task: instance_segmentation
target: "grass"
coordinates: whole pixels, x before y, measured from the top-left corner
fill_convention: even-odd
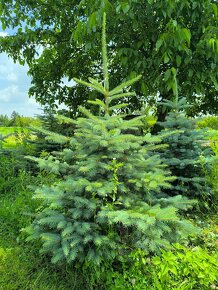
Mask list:
[[[52,289],[56,290],[75,289],[89,289],[88,286],[83,287],[87,282],[85,277],[82,278],[80,269],[75,269],[64,266],[57,266],[51,265],[48,258],[39,254],[39,246],[26,242],[26,235],[20,230],[30,224],[34,214],[40,204],[32,199],[32,192],[28,188],[28,184],[34,185],[38,184],[47,184],[53,180],[53,176],[44,175],[41,173],[36,176],[32,176],[29,173],[22,170],[16,174],[13,167],[16,166],[15,160],[11,158],[11,163],[6,159],[0,158],[1,165],[5,167],[6,174],[8,179],[2,180],[0,188],[0,277],[0,290],[11,290],[15,289],[30,290],[48,290]],[[2,185],[5,181],[5,186]]]
[[[29,247],[25,245],[25,249],[22,245],[17,245],[10,248],[0,248],[0,289],[5,290],[11,290],[15,289],[30,290],[46,290],[54,289],[52,290],[83,289],[89,289],[83,287],[84,285],[81,280],[81,276],[78,271],[64,267],[59,267],[59,268],[49,264],[49,262],[45,259],[39,258],[38,253],[33,247]]]
[[[20,230],[26,227],[30,224],[34,214],[40,204],[32,199],[32,190],[29,189],[29,185],[33,186],[43,184],[48,184],[54,181],[54,176],[45,174],[42,172],[33,176],[22,168],[17,170],[18,162],[15,155],[9,156],[0,155],[0,246],[0,290],[11,290],[15,289],[30,290],[48,290],[85,289],[94,289],[89,287],[89,279],[81,273],[81,269],[62,265],[56,266],[52,265],[49,258],[39,254],[39,245],[26,242],[26,234]],[[5,134],[13,132],[13,128],[7,128],[1,131]]]

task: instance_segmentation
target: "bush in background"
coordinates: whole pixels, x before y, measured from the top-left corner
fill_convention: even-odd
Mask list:
[[[209,117],[204,117],[198,120],[197,119],[197,124],[198,128],[209,128],[214,130],[218,130],[218,117],[214,116],[207,116]]]

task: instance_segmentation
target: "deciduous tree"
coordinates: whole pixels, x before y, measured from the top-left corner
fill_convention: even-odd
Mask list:
[[[86,99],[95,99],[96,93],[90,93],[88,89],[77,85],[70,87],[63,82],[64,76],[70,80],[75,76],[85,79],[90,75],[101,76],[100,65],[100,30],[103,12],[106,11],[108,15],[108,37],[111,54],[110,69],[113,75],[111,82],[114,86],[121,81],[124,75],[131,78],[140,73],[142,77],[139,83],[135,84],[136,97],[131,99],[130,110],[138,109],[144,101],[154,102],[158,95],[161,100],[170,99],[174,88],[174,75],[176,70],[179,89],[179,94],[185,96],[193,105],[191,114],[202,112],[218,113],[217,90],[217,59],[218,51],[217,0],[185,0],[181,1],[173,0],[113,0],[83,0],[79,1],[71,0],[39,0],[35,1],[29,0],[0,0],[0,18],[3,30],[12,27],[15,34],[0,39],[0,50],[22,63],[27,62],[29,66],[29,73],[32,78],[32,85],[29,92],[42,104],[54,104],[58,101],[69,106],[73,112],[76,112],[79,105],[87,106]]]

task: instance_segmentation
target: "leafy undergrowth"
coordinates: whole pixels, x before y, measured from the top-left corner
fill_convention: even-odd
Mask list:
[[[20,145],[20,147],[23,143],[23,139],[27,138],[31,138],[30,137],[29,129],[21,127],[2,127],[0,126],[0,138],[1,136],[2,136],[4,141],[2,143],[2,148],[6,149],[11,148],[15,148]],[[2,141],[1,138],[0,139],[0,143]]]
[[[209,255],[208,251],[199,247],[191,248],[175,245],[173,250],[169,251],[163,251],[161,255],[150,258],[139,251],[134,253],[121,262],[116,265],[104,265],[98,268],[90,265],[83,267],[73,266],[69,267],[63,266],[54,266],[49,263],[49,259],[43,258],[38,256],[38,250],[35,245],[29,246],[23,243],[15,245],[15,243],[7,242],[7,248],[4,240],[5,247],[0,247],[0,289],[43,289],[52,289],[57,290],[76,289],[105,289],[114,290],[119,289],[156,290],[178,289],[182,290],[199,289],[203,290],[214,289],[218,289],[217,278],[218,268],[217,266],[218,256],[217,252]]]
[[[208,135],[209,142],[212,150],[217,159],[214,160],[210,174],[209,175],[206,171],[206,179],[208,182],[208,183],[212,185],[214,192],[214,194],[211,205],[217,212],[218,210],[218,130],[208,130],[209,134]]]

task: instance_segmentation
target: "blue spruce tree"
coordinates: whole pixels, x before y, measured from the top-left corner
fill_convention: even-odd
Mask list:
[[[195,231],[195,227],[188,221],[184,220],[179,217],[178,211],[187,209],[191,205],[190,201],[180,196],[164,198],[158,197],[163,188],[170,188],[169,182],[173,179],[159,157],[154,151],[160,148],[161,138],[150,134],[143,136],[137,136],[126,132],[127,128],[133,132],[143,125],[142,116],[127,120],[124,115],[119,114],[119,109],[129,104],[121,102],[114,104],[115,101],[135,95],[128,88],[142,76],[136,77],[110,90],[107,62],[105,27],[106,20],[104,15],[102,43],[103,47],[103,71],[104,79],[103,84],[97,80],[90,78],[88,82],[75,79],[78,84],[84,85],[102,94],[103,98],[89,102],[99,107],[99,115],[94,115],[88,110],[81,106],[80,111],[85,116],[74,120],[61,116],[57,118],[63,122],[75,124],[76,128],[73,137],[66,137],[59,134],[47,132],[49,138],[61,143],[66,143],[68,147],[52,156],[45,159],[31,158],[38,162],[40,167],[57,174],[57,181],[50,187],[44,186],[37,189],[33,198],[41,199],[43,204],[42,208],[37,214],[32,224],[27,230],[29,234],[29,240],[38,239],[42,241],[42,252],[51,254],[53,263],[64,261],[70,263],[74,261],[80,262],[91,261],[98,264],[103,260],[109,260],[124,252],[139,248],[154,252],[163,247],[169,246],[173,242],[179,241]]]
[[[167,164],[169,169],[176,178],[172,183],[172,187],[165,192],[171,196],[182,195],[191,198],[197,199],[201,205],[207,205],[214,193],[206,180],[205,173],[205,168],[208,174],[210,174],[211,162],[215,160],[211,149],[207,145],[205,141],[206,134],[205,130],[197,129],[195,120],[187,117],[185,112],[188,107],[190,107],[185,98],[179,98],[178,93],[176,79],[175,77],[175,99],[172,101],[168,100],[161,104],[168,108],[169,112],[166,117],[166,121],[158,123],[164,128],[159,134],[166,134],[166,132],[172,132],[173,134],[164,136],[162,140],[163,143],[168,145],[162,152],[161,156],[165,164]],[[204,164],[204,168],[202,165],[202,160]]]

